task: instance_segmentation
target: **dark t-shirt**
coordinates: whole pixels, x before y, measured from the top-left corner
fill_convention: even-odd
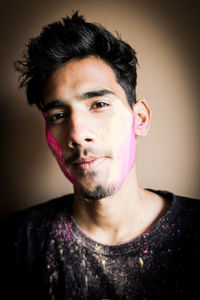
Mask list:
[[[4,299],[44,299],[58,300],[81,299],[137,299],[141,300],[156,299],[196,299],[199,291],[200,250],[199,245],[200,221],[200,200],[178,196],[166,191],[148,189],[170,200],[172,204],[164,216],[148,231],[128,243],[117,245],[102,245],[87,237],[81,230],[72,215],[72,206],[73,198],[72,194],[41,204],[17,213],[9,217],[3,227],[2,260],[4,280],[3,286],[6,291]]]

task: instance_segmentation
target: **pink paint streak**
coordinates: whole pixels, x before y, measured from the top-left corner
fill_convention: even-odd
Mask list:
[[[71,174],[69,170],[66,166],[62,153],[62,150],[60,146],[52,136],[50,132],[51,128],[51,127],[48,123],[48,118],[47,120],[48,114],[44,113],[44,115],[46,123],[46,129],[45,131],[47,143],[52,152],[56,159],[61,169],[65,175],[73,185],[76,185],[76,182],[74,178]]]
[[[131,130],[131,134],[130,138],[127,139],[127,143],[123,143],[121,151],[119,157],[118,156],[119,162],[120,160],[122,164],[121,168],[121,176],[119,181],[115,186],[116,191],[122,184],[126,178],[129,172],[133,166],[135,161],[136,151],[135,129],[135,114],[133,110],[132,126]],[[127,147],[127,144],[129,144],[129,147]]]

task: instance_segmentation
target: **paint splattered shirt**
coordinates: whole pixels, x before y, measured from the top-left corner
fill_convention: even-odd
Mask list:
[[[3,284],[6,289],[6,299],[41,299],[45,300],[92,299],[132,299],[176,299],[196,299],[196,294],[198,290],[198,274],[200,267],[200,250],[199,246],[200,218],[200,201],[175,195],[169,192],[148,189],[172,201],[172,205],[164,216],[147,232],[125,244],[108,246],[100,244],[92,240],[83,233],[72,216],[72,207],[73,195],[68,195],[36,206],[15,214],[8,219],[4,228],[4,235],[7,239],[2,243],[4,251],[2,256],[5,267],[4,278],[8,285]]]

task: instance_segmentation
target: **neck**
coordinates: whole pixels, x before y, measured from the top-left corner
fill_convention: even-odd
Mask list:
[[[81,228],[89,237],[103,244],[119,244],[127,242],[146,231],[162,213],[164,208],[164,204],[160,197],[153,193],[142,189],[138,184],[136,173],[136,166],[134,165],[120,189],[116,193],[111,196],[98,200],[89,203],[78,194],[76,192],[74,196],[73,211],[74,217]]]

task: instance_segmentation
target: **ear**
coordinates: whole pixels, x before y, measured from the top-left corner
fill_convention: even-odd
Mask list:
[[[135,131],[136,137],[139,136],[146,136],[148,133],[150,127],[151,117],[151,111],[145,99],[141,99],[136,102],[133,108],[135,115]]]

